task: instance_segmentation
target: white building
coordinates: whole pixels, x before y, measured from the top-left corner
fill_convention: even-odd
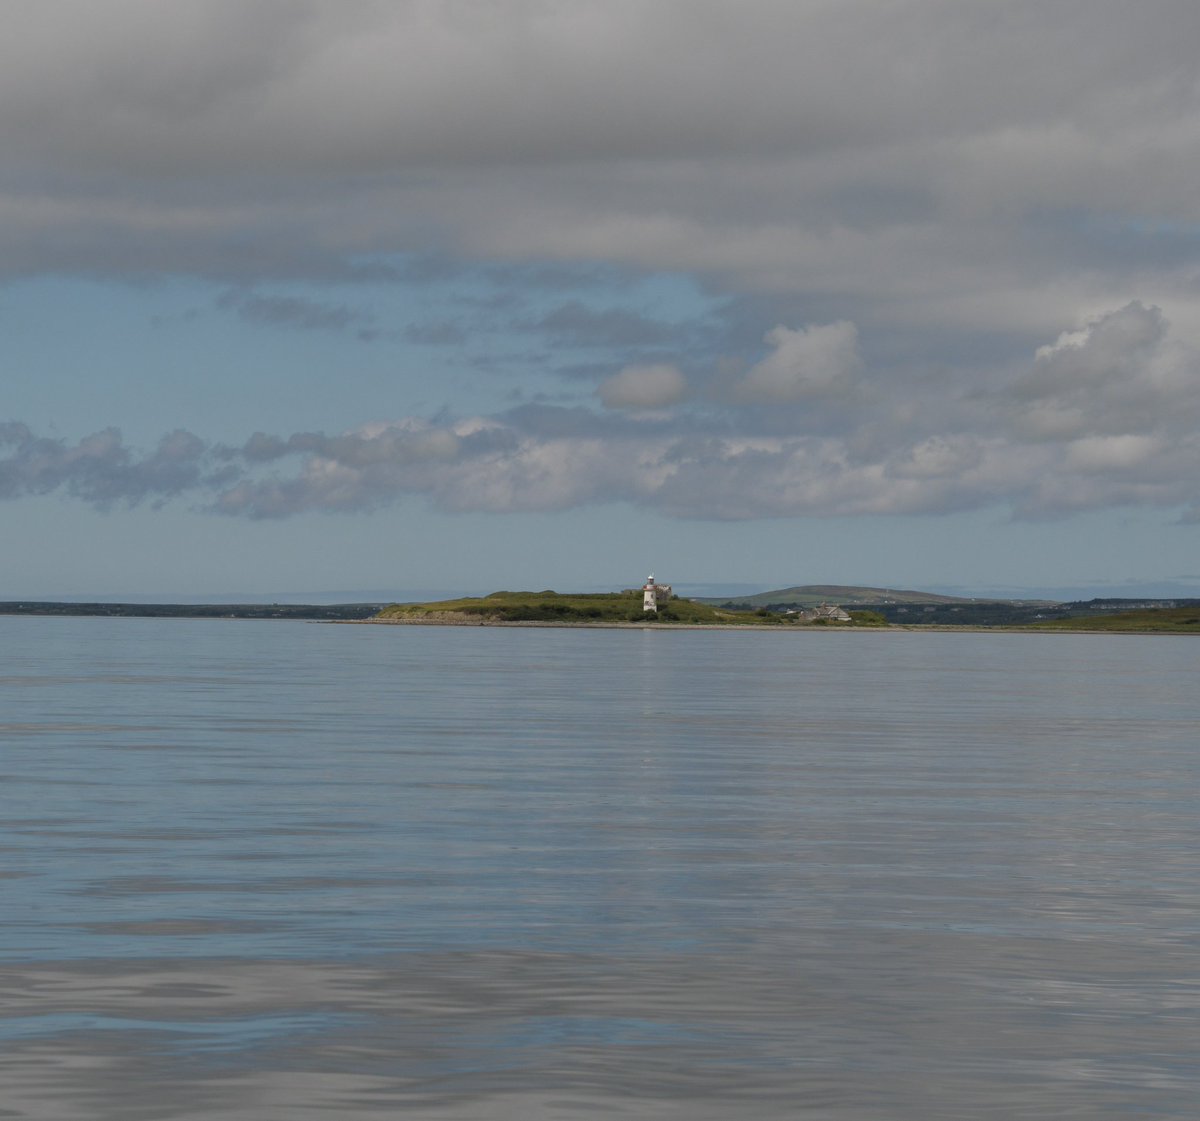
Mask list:
[[[809,610],[800,613],[801,618],[809,622],[823,620],[833,622],[851,622],[851,616],[841,607],[824,603]]]

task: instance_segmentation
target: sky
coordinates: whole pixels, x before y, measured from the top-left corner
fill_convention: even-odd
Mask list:
[[[6,0],[0,71],[0,598],[380,598],[511,589],[587,590],[638,585],[650,571],[684,591],[857,583],[983,594],[1200,594],[1200,29],[1200,6],[1180,0],[852,0],[75,0]]]

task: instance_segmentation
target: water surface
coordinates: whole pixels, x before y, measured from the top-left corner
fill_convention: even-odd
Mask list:
[[[1,618],[0,639],[0,1117],[101,1121],[330,1118],[814,1118],[829,1121],[990,1118],[1193,1118],[1199,1094],[1198,643],[1179,637],[990,634],[685,632],[339,626],[239,621]]]

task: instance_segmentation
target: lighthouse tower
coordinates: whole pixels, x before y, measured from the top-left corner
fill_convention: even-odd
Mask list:
[[[652,612],[657,613],[657,601],[658,589],[653,574],[650,574],[646,583],[643,587],[643,602],[644,612]]]

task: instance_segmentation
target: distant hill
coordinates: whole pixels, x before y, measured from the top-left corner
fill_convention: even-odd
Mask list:
[[[957,605],[998,603],[1030,605],[1046,605],[1052,601],[1020,601],[995,598],[967,598],[903,589],[836,585],[805,585],[769,591],[752,595],[726,598],[701,597],[700,602],[748,608],[756,608],[769,605],[812,606],[825,602],[841,605],[874,605],[891,603],[913,605]]]

